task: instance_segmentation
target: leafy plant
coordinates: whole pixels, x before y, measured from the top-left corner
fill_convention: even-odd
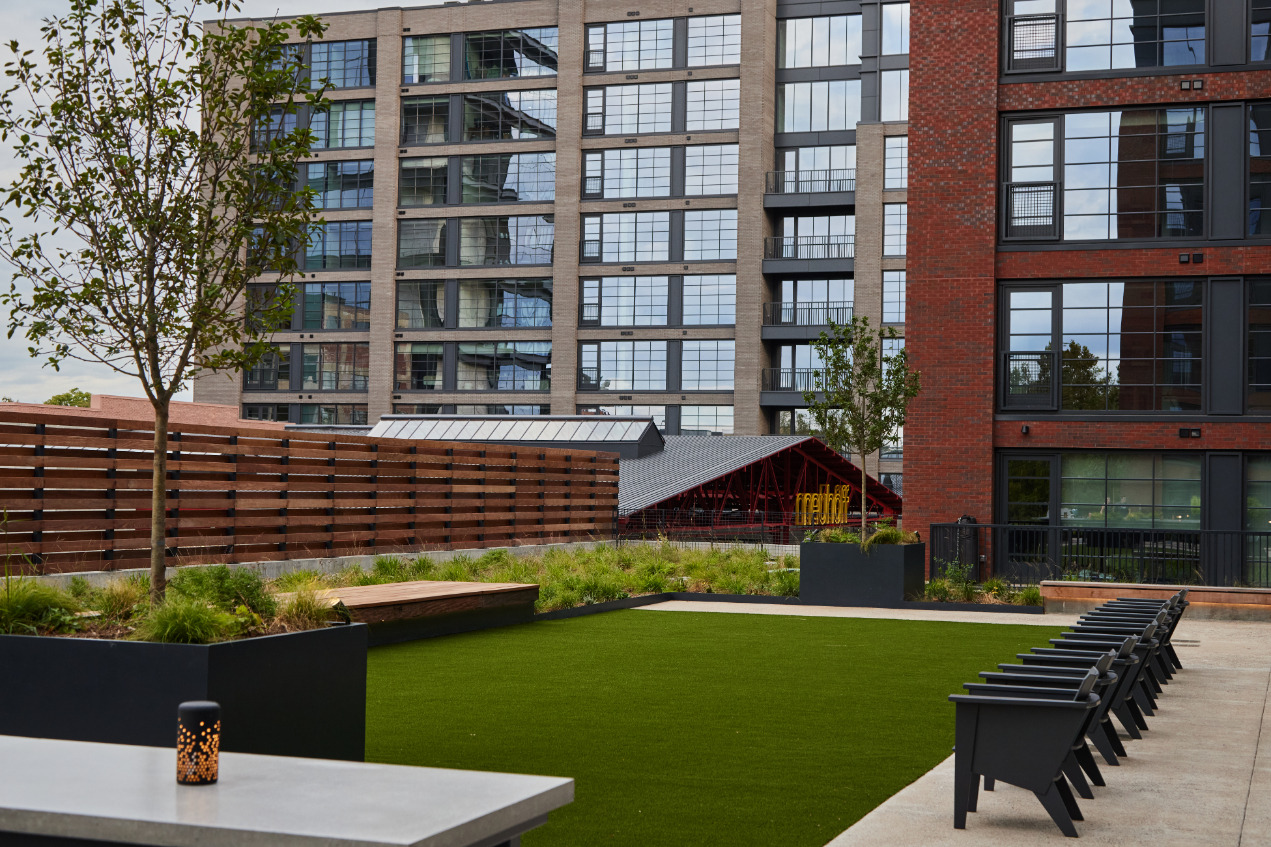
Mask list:
[[[281,606],[278,617],[279,622],[288,631],[296,631],[320,628],[324,626],[330,618],[330,604],[320,598],[314,587],[303,587],[295,591]]]
[[[1016,601],[1019,605],[1034,606],[1043,606],[1043,600],[1040,587],[1035,585],[1028,585],[1021,589],[1016,596]]]
[[[33,579],[6,576],[4,591],[0,593],[0,631],[10,634],[19,633],[35,634],[44,631],[66,631],[74,628],[75,619],[72,613],[79,606],[70,595],[52,586]]]
[[[1012,602],[1014,592],[1010,585],[1000,578],[994,577],[984,581],[981,587],[984,593],[998,600],[1008,602]]]
[[[231,569],[224,565],[206,567],[189,567],[180,569],[171,581],[170,589],[184,597],[198,600],[223,612],[233,612],[240,604],[259,616],[273,616],[277,610],[277,603],[258,573],[248,568]]]
[[[949,602],[953,597],[953,591],[947,579],[941,578],[934,578],[927,583],[925,594],[927,600],[939,602]]]
[[[134,575],[123,579],[111,581],[100,590],[97,608],[108,618],[126,621],[139,612],[144,612],[149,602],[147,580],[139,575]]]
[[[862,550],[867,551],[875,545],[889,545],[918,543],[919,539],[916,533],[904,531],[894,526],[883,526],[868,536],[862,545]]]
[[[233,615],[212,608],[203,601],[174,591],[169,594],[162,603],[152,606],[150,612],[139,624],[134,634],[136,640],[167,643],[205,644],[227,639],[239,629]]]
[[[827,527],[817,532],[813,540],[824,543],[847,543],[860,544],[860,535],[844,527]]]
[[[65,392],[54,395],[44,402],[44,405],[86,408],[90,407],[91,403],[91,394],[76,387]]]

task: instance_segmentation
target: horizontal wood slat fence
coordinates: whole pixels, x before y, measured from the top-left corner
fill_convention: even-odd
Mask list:
[[[588,451],[383,439],[341,434],[182,425],[169,432],[167,556],[171,565],[225,563],[586,540],[613,537],[618,499],[618,456]],[[33,574],[148,567],[153,422],[3,411],[0,407],[0,549],[8,553],[11,572]]]

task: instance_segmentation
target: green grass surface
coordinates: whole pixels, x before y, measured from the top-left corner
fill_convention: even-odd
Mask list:
[[[566,776],[576,779],[576,800],[523,840],[527,847],[550,845],[821,845],[947,756],[953,743],[953,707],[946,697],[981,671],[1053,636],[1048,627],[633,610],[505,628],[373,649],[368,670],[367,759],[378,762]]]

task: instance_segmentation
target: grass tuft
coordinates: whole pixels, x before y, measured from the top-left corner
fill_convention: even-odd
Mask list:
[[[0,632],[11,634],[30,634],[71,631],[76,628],[76,620],[73,613],[81,607],[72,595],[53,586],[36,580],[13,577],[0,578]]]
[[[147,616],[140,622],[134,635],[136,640],[166,643],[206,644],[222,640],[232,636],[238,628],[234,616],[214,609],[204,601],[177,593],[169,592],[162,604],[152,608]]]

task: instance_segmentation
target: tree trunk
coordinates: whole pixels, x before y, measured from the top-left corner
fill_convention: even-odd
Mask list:
[[[867,474],[864,455],[862,453],[861,460],[861,541],[863,544],[867,538],[867,499],[866,494],[867,478]]]
[[[155,402],[154,438],[152,480],[152,502],[150,576],[150,593],[152,604],[163,601],[166,585],[166,489],[169,406],[165,399]]]

